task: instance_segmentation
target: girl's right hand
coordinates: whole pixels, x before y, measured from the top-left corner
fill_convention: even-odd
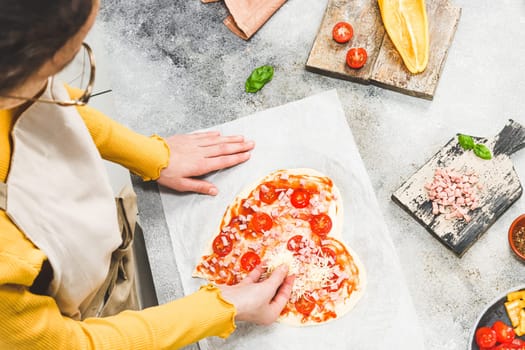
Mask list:
[[[282,265],[275,269],[269,277],[263,281],[259,281],[264,269],[259,265],[247,275],[247,277],[238,284],[233,286],[219,285],[223,298],[234,305],[237,311],[235,318],[238,321],[246,321],[264,325],[268,325],[272,323],[276,320],[287,303],[290,297],[295,276],[288,276],[288,266]]]

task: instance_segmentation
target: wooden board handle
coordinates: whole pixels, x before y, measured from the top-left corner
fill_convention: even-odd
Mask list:
[[[505,154],[509,156],[513,153],[519,150],[525,146],[525,128],[519,123],[511,119],[510,118],[508,124],[496,135],[495,140],[493,152],[495,157],[500,154]]]

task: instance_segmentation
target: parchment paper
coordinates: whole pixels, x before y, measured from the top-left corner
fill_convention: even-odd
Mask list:
[[[228,339],[210,338],[199,343],[202,349],[302,349],[357,349],[361,350],[396,349],[424,349],[417,317],[387,228],[379,209],[371,184],[347,123],[336,91],[332,90],[291,103],[251,115],[213,128],[227,134],[242,134],[256,142],[256,146],[249,161],[238,166],[211,174],[206,178],[218,186],[220,192],[218,196],[212,197],[195,194],[178,194],[165,189],[161,190],[161,197],[177,263],[185,294],[191,294],[206,281],[190,277],[207,243],[215,234],[226,208],[241,190],[268,173],[277,169],[304,167],[313,168],[331,177],[342,193],[344,210],[343,239],[350,245],[363,261],[367,274],[367,285],[365,293],[352,311],[339,319],[322,325],[298,328],[276,323],[268,327],[237,323],[237,329]]]

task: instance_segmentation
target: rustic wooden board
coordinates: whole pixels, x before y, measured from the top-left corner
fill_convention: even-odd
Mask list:
[[[373,62],[378,54],[382,44],[385,31],[380,15],[379,9],[375,1],[343,0],[329,0],[321,26],[309,55],[306,65],[307,70],[333,77],[355,81],[362,83],[368,83],[372,72]],[[370,62],[359,70],[349,68],[345,63],[346,53],[350,47],[363,47],[367,49]],[[332,39],[332,29],[335,23],[345,21],[351,23],[354,29],[354,36],[348,44],[339,44]]]
[[[392,194],[392,199],[411,215],[442,243],[460,257],[524,192],[509,155],[525,146],[525,127],[510,119],[508,124],[492,140],[474,136],[475,142],[485,144],[492,152],[494,157],[490,160],[479,159],[472,151],[464,151],[457,141],[457,137],[453,138],[424,165]],[[468,224],[465,220],[451,219],[446,219],[444,215],[433,215],[431,202],[428,198],[424,185],[431,182],[435,171],[438,167],[443,168],[452,168],[463,171],[474,171],[479,177],[479,183],[483,186],[478,191],[479,207],[468,212],[472,219]]]
[[[429,26],[430,53],[428,66],[424,72],[416,75],[412,74],[407,70],[385,31],[378,6],[376,0],[329,0],[323,20],[309,55],[306,65],[307,70],[337,78],[354,81],[366,84],[370,83],[410,95],[429,99],[433,98],[445,60],[461,15],[461,9],[450,4],[448,0],[427,1],[427,14]],[[368,53],[368,63],[362,68],[357,70],[349,68],[345,62],[346,53],[350,47],[365,47]],[[352,24],[354,28],[354,36],[348,44],[338,44],[332,38],[332,28],[338,21],[346,21]]]

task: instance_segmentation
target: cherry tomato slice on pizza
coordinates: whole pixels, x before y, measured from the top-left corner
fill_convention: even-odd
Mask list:
[[[489,327],[481,327],[476,330],[475,337],[477,346],[483,348],[489,348],[495,345],[497,340],[496,337],[496,332],[492,329]]]
[[[273,221],[271,217],[267,214],[263,212],[255,212],[250,222],[251,226],[251,227],[254,231],[258,233],[262,233],[263,231],[267,231],[271,229],[273,225]]]
[[[323,288],[330,292],[335,292],[339,290],[343,285],[342,281],[338,283],[339,276],[335,274],[332,274],[331,278],[330,276],[330,281],[331,283],[327,286]]]
[[[220,234],[214,240],[212,244],[212,246],[213,252],[222,257],[228,255],[232,250],[233,246],[232,241],[229,236]]]
[[[293,252],[296,252],[303,248],[305,246],[304,237],[301,235],[295,235],[288,240],[287,245],[287,249]]]
[[[508,343],[512,342],[515,337],[515,332],[513,328],[502,321],[500,320],[496,320],[492,326],[492,329],[495,331],[496,335],[496,340],[501,343]]]
[[[261,263],[261,259],[258,254],[252,251],[247,251],[241,258],[240,262],[242,270],[246,272],[250,272],[251,271],[257,266]]]
[[[301,189],[295,189],[291,195],[290,200],[292,204],[295,208],[305,208],[310,202],[311,195],[310,194],[307,190]]]
[[[334,25],[334,26],[332,30],[332,35],[334,40],[339,43],[345,43],[349,41],[353,36],[353,28],[349,23],[345,22],[339,22]]]
[[[312,298],[306,295],[303,295],[296,301],[294,305],[297,311],[306,316],[310,315],[311,311],[312,312],[316,305]]]
[[[322,214],[315,215],[311,217],[309,221],[312,232],[316,234],[321,237],[325,237],[330,231],[332,227],[332,222],[330,218],[327,214],[321,213]]]
[[[354,69],[358,69],[364,66],[367,60],[367,51],[363,48],[351,48],[347,53],[346,58],[346,62],[348,66]]]
[[[337,259],[336,253],[331,248],[322,246],[321,249],[322,254],[327,258],[331,258],[331,262],[329,262],[328,266],[334,266]]]
[[[269,183],[263,183],[259,188],[259,199],[263,202],[267,204],[271,204],[278,198],[278,194],[276,191],[276,187]]]

